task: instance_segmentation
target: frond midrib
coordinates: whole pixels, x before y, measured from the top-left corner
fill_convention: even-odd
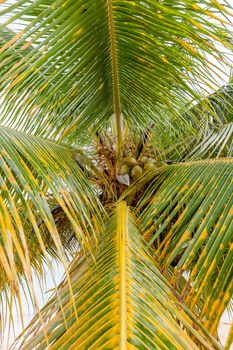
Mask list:
[[[116,128],[117,143],[116,148],[117,149],[118,167],[120,166],[122,154],[122,132],[121,109],[120,92],[119,81],[118,66],[117,53],[116,42],[115,27],[113,15],[113,11],[112,0],[107,0],[107,11],[109,27],[110,51],[111,49],[112,72],[113,95],[114,103],[114,108]]]
[[[128,226],[128,212],[126,202],[121,202],[119,206],[118,213],[119,237],[119,268],[120,290],[120,350],[126,350],[127,342],[127,281],[127,260]]]

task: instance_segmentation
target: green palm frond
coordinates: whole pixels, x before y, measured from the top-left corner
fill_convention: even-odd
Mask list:
[[[166,115],[166,119],[170,122],[162,125],[158,122],[153,124],[153,128],[150,127],[150,141],[153,146],[154,152],[154,156],[159,161],[171,160],[176,162],[184,160],[188,161],[201,158],[228,157],[232,157],[232,127],[233,105],[233,91],[232,84],[230,83],[205,97],[204,96],[202,101],[196,104],[191,101],[184,110],[179,111],[180,115],[176,116],[173,111],[173,116]],[[180,121],[182,118],[182,124]]]
[[[66,136],[66,142],[77,141],[77,134],[81,135],[86,128],[92,124],[98,125],[110,117],[113,112],[111,102],[111,87],[107,73],[110,64],[108,54],[108,28],[105,8],[102,0],[98,3],[91,1],[64,1],[58,0],[53,2],[49,1],[36,1],[30,4],[24,1],[19,1],[17,5],[7,4],[5,9],[1,13],[7,25],[16,27],[19,22],[25,28],[17,33],[3,45],[0,52],[1,68],[4,68],[0,80],[3,86],[4,112],[0,120],[7,121],[8,126],[20,125],[21,129],[45,137],[61,138]],[[12,62],[17,55],[18,59],[12,67]],[[16,99],[18,108],[16,108]]]
[[[187,158],[190,160],[204,158],[217,158],[225,156],[228,157],[233,157],[233,123],[229,123],[220,127],[216,130],[210,131],[202,141],[198,143],[198,144]]]
[[[1,275],[5,275],[7,282],[14,285],[17,281],[17,272],[22,273],[29,278],[30,266],[42,253],[46,257],[46,250],[56,250],[61,259],[64,250],[53,210],[54,205],[58,205],[74,233],[81,247],[85,250],[91,251],[95,248],[93,240],[97,240],[98,226],[102,220],[102,209],[94,191],[75,159],[76,155],[72,150],[30,135],[4,127],[0,127],[0,209],[1,213],[0,220],[0,247]],[[1,289],[4,285],[4,278],[1,278]]]
[[[108,122],[114,111],[119,117],[121,112],[128,121],[140,127],[152,120],[167,124],[167,114],[175,115],[175,109],[184,108],[191,97],[199,100],[197,91],[204,83],[208,86],[216,86],[213,72],[220,71],[213,62],[218,61],[227,64],[227,59],[221,52],[220,45],[231,49],[229,25],[229,11],[227,3],[223,6],[216,1],[205,1],[205,6],[196,1],[184,0],[177,5],[175,1],[121,1],[113,0],[103,1],[64,0],[44,1],[37,0],[32,3],[18,0],[17,4],[5,3],[1,14],[3,18],[2,31],[8,26],[18,28],[13,38],[4,35],[5,44],[1,47],[0,56],[2,73],[0,83],[3,88],[3,112],[0,120],[9,126],[18,125],[23,130],[45,137],[55,138],[71,143],[77,142],[77,136],[89,127],[93,130]],[[116,129],[120,132],[120,123]],[[222,14],[218,16],[215,11]]]
[[[186,271],[188,275],[188,281],[182,292],[182,297],[192,310],[198,300],[204,296],[205,300],[202,309],[198,312],[205,321],[205,325],[210,329],[213,335],[216,330],[221,316],[231,298],[233,290],[232,278],[233,274],[232,265],[232,207],[233,203],[232,170],[233,160],[228,158],[224,159],[173,165],[165,168],[162,175],[154,179],[144,194],[139,207],[142,212],[139,219],[144,235],[155,248],[155,256],[163,268],[172,264],[177,272],[172,277],[172,284]],[[186,288],[190,288],[188,294]]]
[[[164,111],[168,114],[172,107],[172,113],[181,106],[184,106],[189,96],[197,98],[196,92],[192,85],[192,81],[197,86],[205,81],[207,85],[215,84],[211,78],[211,64],[206,55],[215,56],[213,49],[215,45],[213,38],[224,45],[224,36],[220,37],[219,27],[214,24],[211,20],[215,10],[214,2],[206,2],[205,9],[196,1],[180,1],[178,5],[175,1],[113,1],[112,3],[118,53],[120,96],[123,114],[131,121],[142,124],[144,119],[147,123],[147,116],[154,120],[160,119],[160,123],[166,122],[166,115]],[[217,53],[217,58],[221,61],[223,57]],[[223,20],[222,25],[226,26]]]
[[[233,128],[232,120],[233,114],[233,90],[231,83],[220,88],[219,90],[207,97],[209,108],[207,109],[199,105],[193,107],[191,112],[196,114],[197,118],[195,119],[203,120],[204,125],[197,124],[197,135],[196,142],[193,142],[195,148],[184,158],[187,160],[191,160],[205,158],[232,157],[233,153],[233,138],[232,134]]]
[[[218,116],[218,120],[214,121],[216,122],[224,124],[229,123],[233,121],[233,89],[232,78],[228,84],[222,87],[217,91],[212,94],[208,97],[208,101],[209,101],[217,116]]]
[[[96,263],[88,267],[83,258],[75,263],[71,274],[73,295],[73,300],[70,299],[68,287],[66,281],[59,287],[60,308],[57,304],[56,298],[53,298],[41,312],[42,324],[36,319],[28,326],[22,346],[16,345],[23,349],[43,349],[47,347],[51,349],[124,349],[181,349],[198,349],[196,344],[200,344],[205,349],[220,349],[220,345],[207,333],[201,324],[189,310],[180,303],[174,291],[162,275],[153,260],[150,252],[143,241],[137,229],[134,219],[125,202],[120,202],[106,226]]]

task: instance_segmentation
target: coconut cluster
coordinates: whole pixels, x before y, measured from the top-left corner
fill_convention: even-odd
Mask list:
[[[123,164],[121,168],[120,173],[122,175],[127,175],[125,174],[131,175],[133,179],[137,178],[142,175],[143,172],[151,170],[155,166],[153,162],[149,161],[147,160],[149,159],[142,159],[140,163],[134,158],[131,156],[125,156],[123,160]]]

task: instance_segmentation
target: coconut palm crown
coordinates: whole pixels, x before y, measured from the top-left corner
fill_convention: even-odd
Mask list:
[[[20,318],[23,324],[22,288],[27,289],[37,311],[36,316],[12,345],[12,349],[126,350],[151,349],[173,350],[222,349],[217,332],[221,316],[226,308],[230,308],[233,291],[233,157],[233,85],[230,70],[232,62],[232,6],[228,0],[10,0],[0,2],[0,265],[0,302],[1,327],[4,332],[7,318],[12,322],[12,302],[17,299]],[[42,309],[38,310],[33,276],[36,272],[42,280],[44,265],[51,269],[51,258],[60,262],[65,270],[63,281],[54,289],[54,294]],[[229,350],[233,339],[232,326],[225,348]]]

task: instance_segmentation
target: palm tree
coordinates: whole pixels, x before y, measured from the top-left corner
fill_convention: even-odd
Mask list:
[[[51,266],[51,256],[65,267],[65,276],[49,301],[37,314],[14,344],[12,349],[177,349],[222,349],[217,333],[220,318],[227,306],[231,308],[233,264],[232,227],[233,119],[231,78],[226,73],[231,64],[232,37],[231,26],[232,7],[227,0],[20,0],[1,2],[0,59],[1,112],[0,119],[0,298],[7,300],[7,307],[0,310],[3,329],[7,315],[11,317],[13,299],[18,300],[19,312],[23,320],[20,285],[28,289],[36,307],[36,293],[33,282],[33,270],[42,276],[44,265]],[[225,347],[229,350],[233,337],[232,327]]]

